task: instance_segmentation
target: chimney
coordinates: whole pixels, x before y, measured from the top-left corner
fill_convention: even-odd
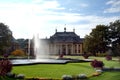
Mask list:
[[[57,32],[57,29],[55,29],[55,32]]]
[[[73,32],[75,32],[75,28],[73,28]]]
[[[66,32],[66,26],[64,29],[64,32]]]

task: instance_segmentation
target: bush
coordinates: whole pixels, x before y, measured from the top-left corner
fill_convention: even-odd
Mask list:
[[[4,76],[9,72],[11,72],[12,68],[12,64],[8,59],[4,59],[0,61],[0,76]]]
[[[99,61],[95,59],[96,60],[94,60],[90,63],[92,67],[97,68],[103,68],[104,64],[102,61]]]
[[[82,56],[86,59],[88,59],[89,55],[89,53],[88,55],[85,51],[84,54]]]
[[[59,54],[59,58],[63,58],[64,54]]]
[[[106,56],[106,60],[112,60],[112,56],[108,55]]]
[[[11,54],[15,56],[24,56],[25,55],[24,51],[23,51],[19,49],[16,50],[11,53]]]
[[[96,56],[100,57],[104,57],[108,54],[104,53],[96,53]]]

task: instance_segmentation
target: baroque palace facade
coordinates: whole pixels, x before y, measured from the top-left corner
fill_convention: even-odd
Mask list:
[[[72,32],[67,32],[65,27],[63,32],[57,32],[57,28],[55,34],[51,36],[50,37],[50,38],[43,39],[39,39],[41,40],[41,44],[43,48],[42,51],[43,49],[44,53],[47,53],[55,55],[61,55],[59,54],[68,55],[81,55],[83,52],[83,41],[84,39],[79,36],[75,33],[75,29],[74,28]],[[32,46],[32,49],[30,53],[31,53],[31,55],[35,54],[33,53],[34,51],[32,50],[34,50]]]
[[[64,28],[64,32],[57,32],[57,29],[56,32],[53,36],[50,37],[49,42],[50,40],[49,45],[49,49],[50,53],[53,53],[67,55],[81,55],[79,54],[83,53],[83,39],[75,33],[75,29],[73,29],[73,32],[68,32],[67,33],[66,28]]]

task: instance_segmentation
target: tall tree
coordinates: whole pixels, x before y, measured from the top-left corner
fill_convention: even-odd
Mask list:
[[[95,53],[95,49],[94,51],[95,48],[93,43],[91,43],[95,41],[93,40],[92,36],[88,35],[86,35],[85,38],[83,46],[85,52],[90,52]]]
[[[109,48],[107,47],[108,43],[108,38],[106,37],[108,34],[108,27],[104,25],[97,25],[96,28],[93,29],[89,36],[86,36],[85,39],[84,43],[84,47],[86,51],[89,51],[93,53],[102,52],[104,52]]]
[[[8,26],[2,23],[0,23],[0,54],[3,54],[11,44],[12,37],[12,33]]]
[[[120,56],[120,20],[116,20],[115,22],[111,22],[109,26],[109,38],[111,42],[111,47],[114,54],[114,55],[119,56]]]

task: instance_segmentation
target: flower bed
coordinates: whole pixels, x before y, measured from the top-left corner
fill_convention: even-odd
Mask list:
[[[91,66],[94,68],[101,68],[102,69],[104,65],[105,64],[101,61],[99,61],[95,59],[95,61],[94,59],[91,63]]]
[[[5,58],[6,59],[0,60],[0,76],[4,76],[9,72],[11,72],[12,68],[12,64],[9,60]]]

